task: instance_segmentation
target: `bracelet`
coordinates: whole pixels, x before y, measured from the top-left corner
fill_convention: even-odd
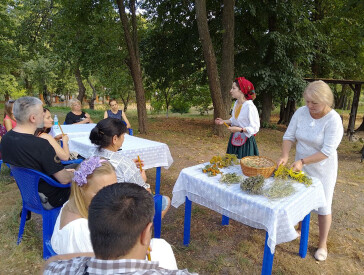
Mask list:
[[[305,165],[305,163],[303,159],[299,160],[302,162],[302,165]]]

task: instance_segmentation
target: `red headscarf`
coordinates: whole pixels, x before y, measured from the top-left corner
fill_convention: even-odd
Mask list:
[[[240,89],[245,96],[247,100],[254,100],[256,96],[255,94],[255,90],[253,84],[248,80],[243,77],[239,77],[235,79],[238,81],[240,88]]]

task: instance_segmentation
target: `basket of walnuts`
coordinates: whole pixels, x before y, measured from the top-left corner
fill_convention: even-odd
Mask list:
[[[276,163],[272,160],[266,157],[258,156],[248,156],[243,158],[242,158],[240,162],[241,168],[244,175],[249,177],[253,176],[260,175],[264,176],[265,178],[269,178],[272,174],[276,167]]]

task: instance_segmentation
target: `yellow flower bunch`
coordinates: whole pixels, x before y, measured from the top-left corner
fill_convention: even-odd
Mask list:
[[[296,172],[291,169],[293,168],[288,169],[286,166],[282,165],[280,165],[274,174],[274,176],[275,178],[286,179],[289,177],[297,181],[306,185],[306,186],[310,186],[312,183],[312,179],[306,175],[305,174],[304,172],[300,171]]]

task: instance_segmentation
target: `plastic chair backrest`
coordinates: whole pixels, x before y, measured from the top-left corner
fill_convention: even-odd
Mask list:
[[[38,192],[38,184],[40,179],[42,179],[50,185],[61,188],[69,188],[71,184],[64,185],[59,183],[50,177],[38,171],[26,168],[13,166],[11,164],[11,170],[21,193],[23,204],[21,220],[19,228],[18,240],[17,243],[19,244],[22,238],[25,224],[26,213],[28,210],[42,215],[43,231],[43,258],[46,259],[56,254],[51,247],[51,239],[53,232],[55,223],[60,211],[61,207],[55,208],[49,210],[43,209]]]
[[[68,185],[63,185],[59,183],[50,177],[38,171],[26,168],[11,165],[11,170],[21,193],[23,201],[23,205],[31,211],[40,214],[44,210],[42,206],[38,192],[38,184],[40,179],[42,179],[49,184],[57,187],[64,188]]]

